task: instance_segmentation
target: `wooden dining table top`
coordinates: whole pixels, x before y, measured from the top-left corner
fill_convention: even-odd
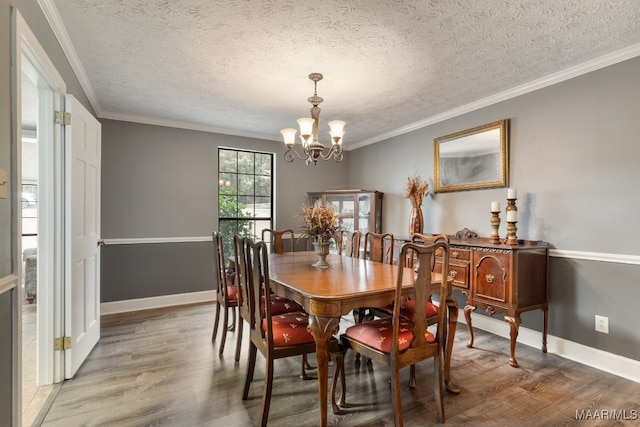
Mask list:
[[[278,295],[291,298],[302,304],[309,314],[327,317],[338,317],[355,308],[366,306],[382,307],[390,303],[394,296],[399,266],[373,262],[361,259],[332,254],[326,256],[330,267],[323,269],[311,265],[318,259],[314,251],[307,252],[292,252],[281,254],[270,254],[269,271],[272,287]],[[403,278],[403,285],[409,293],[413,284],[413,270],[409,268]]]

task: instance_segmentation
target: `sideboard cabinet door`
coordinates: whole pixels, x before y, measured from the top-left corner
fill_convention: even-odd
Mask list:
[[[474,250],[475,278],[475,286],[472,287],[474,294],[474,298],[479,302],[504,309],[508,309],[508,301],[510,300],[509,271],[509,255],[501,253],[488,252]]]

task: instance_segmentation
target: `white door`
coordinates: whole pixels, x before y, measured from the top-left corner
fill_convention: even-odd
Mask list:
[[[70,342],[70,348],[65,349],[65,377],[71,379],[100,338],[100,249],[98,245],[100,236],[101,124],[73,96],[67,95],[65,102],[65,111],[71,115],[70,126],[65,126],[65,204],[66,208],[65,233],[65,335]]]

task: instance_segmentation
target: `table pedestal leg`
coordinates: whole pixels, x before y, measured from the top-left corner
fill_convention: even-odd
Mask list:
[[[309,315],[309,322],[308,329],[315,339],[316,347],[317,369],[319,394],[320,412],[320,426],[325,427],[327,424],[328,394],[328,363],[329,359],[328,346],[329,341],[333,334],[339,330],[339,318],[331,318]]]

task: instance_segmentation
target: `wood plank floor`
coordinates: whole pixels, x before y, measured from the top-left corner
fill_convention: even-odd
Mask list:
[[[246,339],[240,364],[234,365],[235,333],[229,333],[223,358],[218,357],[218,342],[211,344],[210,337],[214,316],[213,304],[203,304],[145,311],[103,317],[101,340],[74,378],[65,382],[43,421],[42,426],[251,426],[258,423],[262,395],[264,359],[259,356],[249,401],[241,398],[246,365]],[[476,332],[475,349],[465,348],[468,335],[465,327],[459,327],[456,336],[452,365],[453,380],[462,388],[459,395],[445,394],[446,426],[471,426],[638,425],[639,420],[576,420],[576,411],[625,411],[628,419],[640,410],[640,384],[519,344],[516,351],[521,368],[508,366],[509,340],[481,331]],[[356,364],[353,352],[346,355],[347,401],[351,406],[338,415],[329,414],[329,424],[333,426],[393,426],[388,370],[379,365]],[[317,382],[298,379],[300,358],[277,360],[269,425],[290,427],[318,425]],[[402,396],[405,426],[424,426],[436,424],[432,387],[432,362],[426,361],[417,366],[418,387],[414,390],[404,387]],[[403,385],[408,383],[408,371],[404,372]],[[343,323],[347,327],[351,318],[345,316]]]

